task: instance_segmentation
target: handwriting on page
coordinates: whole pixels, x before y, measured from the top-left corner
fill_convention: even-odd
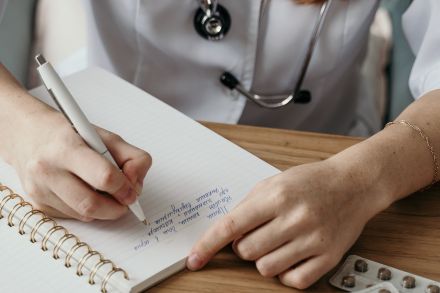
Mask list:
[[[228,204],[233,200],[227,187],[216,187],[197,197],[191,201],[180,202],[176,204],[172,204],[169,208],[161,213],[152,220],[150,220],[150,224],[147,229],[146,234],[133,248],[136,251],[145,248],[166,238],[173,234],[183,230],[188,226],[199,220],[204,218],[210,220],[214,219],[221,215],[228,213]]]

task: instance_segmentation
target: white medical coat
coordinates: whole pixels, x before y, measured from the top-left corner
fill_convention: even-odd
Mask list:
[[[295,86],[313,26],[317,19],[319,5],[297,5],[294,0],[219,0],[230,12],[232,20],[231,30],[224,39],[216,42],[204,40],[195,31],[193,25],[194,12],[198,7],[198,0],[161,0],[125,1],[115,0],[97,1],[85,0],[88,13],[88,42],[89,64],[104,67],[147,91],[195,119],[232,123],[242,123],[283,128],[363,135],[376,131],[380,126],[380,117],[370,105],[376,101],[360,100],[366,98],[360,94],[360,66],[365,52],[369,27],[377,7],[377,0],[335,0],[331,8],[302,87],[312,92],[312,100],[308,105],[293,104],[278,110],[262,109],[221,85],[219,78],[223,71],[232,71],[246,87],[257,93],[273,95],[290,93]],[[404,16],[404,28],[412,48],[417,55],[410,81],[410,88],[416,98],[430,90],[440,88],[440,0],[415,0]],[[0,0],[0,17],[7,1]]]

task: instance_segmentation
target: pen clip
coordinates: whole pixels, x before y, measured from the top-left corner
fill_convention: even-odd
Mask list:
[[[44,78],[41,78],[44,85],[58,108],[66,118],[77,134],[78,132],[69,116],[68,116],[66,112],[61,105],[58,100],[52,89],[52,87],[48,86]],[[38,65],[37,71],[38,70],[40,74],[41,77],[41,73],[38,69],[45,65],[50,66],[47,61],[42,54],[39,54],[35,56],[35,60]]]

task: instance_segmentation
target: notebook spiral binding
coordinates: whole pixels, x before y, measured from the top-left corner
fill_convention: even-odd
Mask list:
[[[30,234],[30,240],[33,244],[37,242],[36,237],[39,229],[46,223],[52,223],[52,227],[46,232],[41,241],[41,248],[44,252],[48,250],[47,243],[56,231],[61,231],[65,234],[57,240],[53,249],[52,257],[55,259],[60,259],[59,252],[64,243],[70,239],[74,239],[75,243],[68,251],[65,257],[64,264],[66,268],[72,267],[71,260],[72,256],[83,246],[87,252],[79,259],[76,270],[77,276],[83,276],[83,269],[87,261],[94,256],[98,256],[99,260],[92,269],[89,274],[88,282],[91,286],[95,284],[95,278],[99,270],[105,265],[111,265],[111,270],[106,274],[101,283],[101,292],[106,293],[107,291],[106,287],[113,275],[117,273],[122,273],[125,279],[129,279],[128,275],[125,270],[118,267],[111,261],[105,258],[98,252],[93,250],[88,244],[81,242],[77,236],[70,234],[66,228],[57,224],[55,220],[47,216],[43,212],[33,208],[31,204],[27,202],[19,195],[15,193],[8,187],[0,183],[0,193],[9,193],[0,200],[0,220],[7,216],[7,222],[10,227],[14,227],[13,219],[17,212],[28,205],[31,209],[20,220],[18,227],[18,231],[21,236],[25,234],[24,228],[27,222],[33,217],[37,215],[41,217],[32,228]],[[8,215],[3,215],[5,205],[11,200],[18,200],[11,210]]]

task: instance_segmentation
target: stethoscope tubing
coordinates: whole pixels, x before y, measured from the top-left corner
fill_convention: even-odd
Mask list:
[[[235,76],[228,72],[224,72],[220,78],[221,83],[232,90],[235,90],[253,102],[262,107],[270,109],[275,109],[283,107],[292,102],[301,103],[306,103],[310,101],[310,93],[306,93],[306,95],[301,95],[301,88],[309,67],[311,59],[315,50],[316,45],[319,39],[325,23],[330,6],[331,7],[333,0],[327,0],[321,6],[318,19],[315,24],[312,32],[312,36],[309,42],[307,51],[301,69],[299,77],[296,83],[292,94],[283,98],[279,96],[268,96],[258,95],[245,89]],[[283,100],[276,103],[270,103],[265,101],[276,100]],[[299,96],[305,96],[308,95],[308,98],[302,98]]]

